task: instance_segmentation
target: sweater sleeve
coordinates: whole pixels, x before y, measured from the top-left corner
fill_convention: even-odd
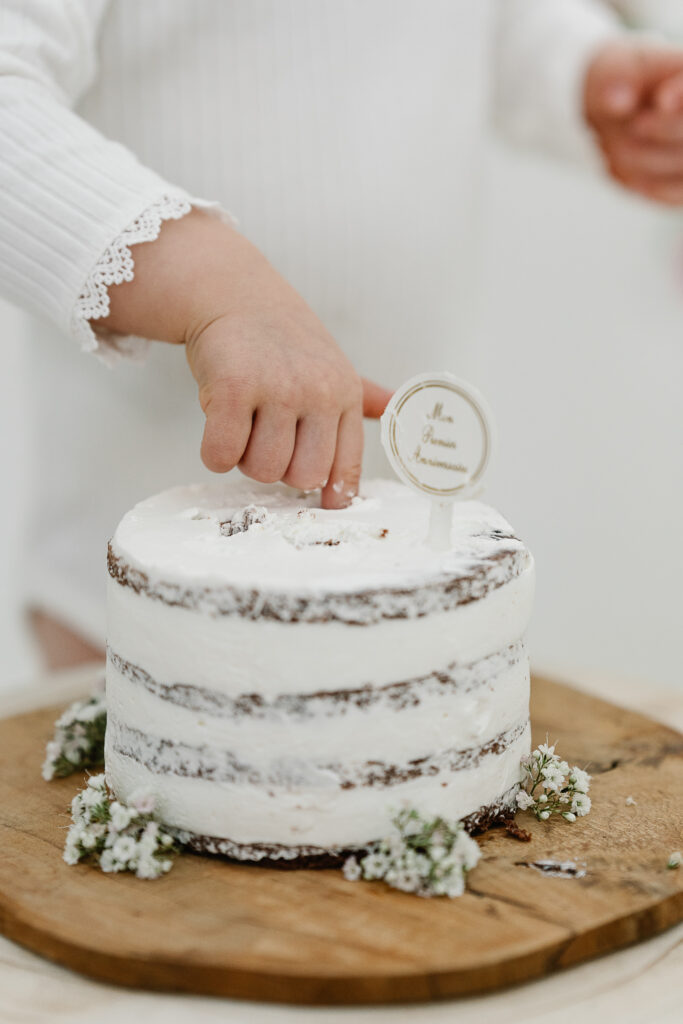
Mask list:
[[[125,339],[95,331],[92,325],[109,312],[108,286],[133,278],[133,260],[129,245],[157,238],[163,219],[182,217],[193,205],[213,206],[194,199],[139,162],[127,148],[102,136],[70,109],[95,74],[97,33],[108,0],[0,0],[0,292],[9,300],[51,319],[79,342],[85,351],[94,351],[109,363],[121,353],[132,354],[144,344],[137,339]]]
[[[590,61],[600,47],[623,34],[624,28],[615,9],[624,4],[609,4],[600,0],[499,0],[494,93],[496,123],[503,133],[518,141],[534,144],[554,154],[582,161],[599,163],[597,149],[584,119],[582,108],[583,82]]]

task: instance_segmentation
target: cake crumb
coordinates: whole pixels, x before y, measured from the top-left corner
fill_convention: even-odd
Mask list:
[[[229,537],[239,533],[247,532],[252,525],[264,523],[268,514],[265,507],[258,507],[254,505],[249,505],[233,515],[231,519],[220,522],[219,526],[221,535]]]
[[[573,878],[583,878],[586,874],[586,867],[584,863],[580,864],[571,860],[565,861],[539,860],[531,862],[517,862],[517,866],[526,866],[550,877]]]
[[[522,828],[511,818],[505,822],[504,827],[507,833],[513,838],[522,842],[530,842],[532,837],[530,832]]]

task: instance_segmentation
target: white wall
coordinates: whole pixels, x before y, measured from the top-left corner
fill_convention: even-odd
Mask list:
[[[682,620],[683,512],[683,216],[628,196],[597,178],[500,148],[494,150],[489,176],[482,292],[481,372],[478,381],[496,410],[500,435],[500,452],[490,497],[512,520],[534,551],[538,566],[538,594],[531,640],[535,664],[562,671],[591,670],[683,686],[679,638]]]
[[[0,689],[28,678],[37,668],[37,660],[28,636],[17,597],[20,574],[18,549],[26,491],[28,464],[28,446],[23,404],[28,383],[25,377],[23,330],[23,317],[0,299],[0,352],[2,361],[0,371],[0,501]]]
[[[487,497],[507,514],[534,550],[538,565],[538,597],[531,641],[536,665],[557,671],[588,670],[683,685],[679,649],[683,536],[682,425],[680,390],[683,374],[683,221],[677,213],[658,211],[589,177],[497,148],[492,156],[487,191],[477,382],[496,409],[500,435],[499,459]],[[13,562],[27,460],[22,422],[23,367],[18,317],[0,305],[3,370],[0,380],[0,438],[4,487],[0,511],[0,645],[0,685],[30,673],[34,663],[19,625]]]

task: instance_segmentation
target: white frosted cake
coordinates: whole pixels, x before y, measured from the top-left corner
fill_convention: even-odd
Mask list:
[[[533,558],[505,520],[493,509],[474,501],[455,503],[450,550],[436,551],[426,545],[429,502],[397,482],[367,481],[350,508],[339,512],[317,509],[318,495],[302,496],[285,487],[219,483],[175,488],[138,504],[120,522],[109,549],[106,772],[109,785],[123,801],[141,784],[156,791],[162,819],[196,849],[259,862],[324,863],[385,836],[395,811],[409,805],[424,814],[463,819],[473,832],[511,814],[523,756],[530,748],[528,659],[522,638],[530,616],[534,586]]]

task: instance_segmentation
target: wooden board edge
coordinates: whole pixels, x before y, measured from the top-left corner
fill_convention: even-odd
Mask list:
[[[572,934],[538,950],[472,970],[331,977],[316,975],[276,973],[209,965],[190,968],[174,960],[153,960],[143,957],[121,957],[68,941],[33,925],[0,905],[0,933],[32,952],[93,981],[139,990],[213,996],[255,1002],[309,1006],[362,1006],[425,1002],[488,994],[531,982],[623,949],[663,933],[683,921],[683,892],[676,892],[664,900],[630,914],[616,917],[586,932]]]

